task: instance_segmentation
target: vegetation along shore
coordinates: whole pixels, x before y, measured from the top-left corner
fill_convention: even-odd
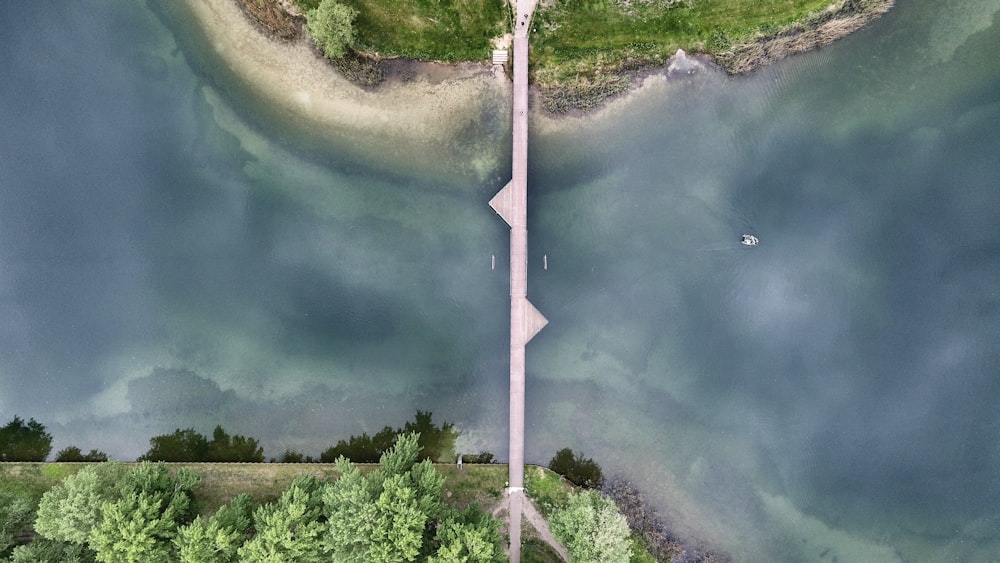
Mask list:
[[[531,79],[546,110],[553,113],[593,109],[608,98],[626,92],[643,74],[666,66],[679,49],[709,58],[730,74],[742,74],[788,56],[821,47],[854,32],[887,11],[895,0],[596,0],[588,2],[542,1],[532,23]],[[489,60],[491,45],[502,46],[512,18],[509,4],[502,0],[450,2],[387,0],[264,0],[235,0],[258,28],[277,41],[297,41],[309,36],[318,45],[323,32],[309,21],[322,16],[321,4],[343,6],[336,27],[344,50],[326,51],[332,65],[360,85],[373,86],[386,77],[386,68],[405,60],[456,62]]]
[[[0,429],[0,562],[176,561],[198,563],[241,561],[506,561],[508,517],[505,493],[507,466],[498,464],[489,451],[457,457],[455,447],[460,432],[450,423],[434,424],[431,413],[420,411],[402,427],[352,436],[323,451],[317,459],[289,449],[268,464],[256,439],[215,428],[211,438],[190,428],[150,438],[150,448],[136,463],[112,461],[98,449],[85,454],[75,445],[58,451],[54,463],[46,463],[54,440],[41,423],[16,417]],[[556,453],[547,469],[532,465],[525,483],[531,509],[524,513],[529,525],[521,543],[524,562],[593,561],[612,563],[667,561],[722,562],[729,558],[701,547],[688,545],[674,537],[645,505],[638,491],[619,478],[606,481],[597,463],[566,448]]]

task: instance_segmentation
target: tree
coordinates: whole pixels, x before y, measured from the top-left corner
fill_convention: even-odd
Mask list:
[[[382,455],[380,468],[363,476],[357,467],[342,457],[336,461],[342,476],[325,489],[323,497],[328,523],[327,544],[333,559],[339,561],[372,561],[393,562],[412,561],[425,550],[425,541],[442,512],[441,495],[444,477],[438,474],[429,460],[416,463],[419,452],[419,435],[412,433],[399,436],[394,447]]]
[[[582,454],[578,456],[569,447],[558,451],[548,465],[551,470],[562,475],[578,486],[589,488],[600,488],[603,483],[603,477],[601,468],[593,459],[585,458]]]
[[[215,428],[212,441],[208,443],[206,461],[245,462],[264,462],[263,449],[259,446],[257,440],[240,435],[230,436],[220,425]]]
[[[41,462],[45,460],[51,451],[52,436],[45,431],[45,426],[31,418],[27,424],[20,417],[15,416],[12,421],[0,429],[0,461],[9,462]]]
[[[474,505],[460,513],[451,512],[443,518],[437,529],[435,541],[438,545],[437,551],[427,560],[431,563],[446,563],[466,561],[501,563],[507,559],[502,546],[502,538],[499,533],[499,522]]]
[[[250,496],[245,493],[234,498],[229,504],[221,507],[210,518],[202,519],[199,515],[191,524],[179,528],[174,542],[177,547],[179,560],[183,563],[230,563],[238,561],[237,556],[238,550],[244,543],[251,525],[252,512],[251,507],[252,501]]]
[[[68,446],[57,453],[55,460],[57,462],[104,462],[108,461],[108,457],[106,453],[93,449],[88,454],[83,454],[79,448],[74,446]]]
[[[322,0],[316,9],[307,12],[307,31],[328,58],[341,58],[346,54],[347,48],[353,44],[354,40],[353,22],[358,12],[353,8],[339,3],[334,0]]]
[[[202,461],[206,459],[209,449],[208,438],[190,428],[183,430],[177,428],[173,434],[155,436],[149,440],[151,447],[138,461],[165,461],[169,462]]]
[[[15,548],[10,559],[10,563],[90,563],[95,561],[95,553],[84,545],[41,538],[36,538],[28,544]]]
[[[16,545],[19,539],[30,532],[35,513],[35,504],[29,495],[0,490],[0,557],[4,556],[9,549]]]
[[[620,514],[615,504],[595,491],[582,491],[571,496],[566,507],[555,510],[549,521],[550,528],[553,534],[569,551],[573,561],[601,563],[627,563],[631,556],[630,531],[625,517]]]
[[[44,494],[39,505],[34,529],[45,538],[87,546],[94,551],[98,561],[167,561],[176,559],[171,542],[179,525],[187,523],[190,517],[191,493],[200,479],[186,468],[180,470],[172,477],[162,464],[143,463],[131,468],[115,462],[89,466],[67,478]]]
[[[36,532],[49,539],[82,545],[86,543],[92,529],[102,518],[102,505],[111,500],[118,498],[118,484],[128,469],[122,463],[111,462],[86,467],[80,471],[67,477],[43,495],[39,504],[35,526]]]
[[[323,482],[312,476],[304,476],[296,479],[275,503],[260,507],[254,513],[254,524],[257,534],[238,549],[239,561],[277,563],[292,561],[304,563],[330,561],[326,546],[322,540],[326,525],[323,515]]]
[[[199,477],[186,468],[182,468],[172,477],[162,463],[154,464],[146,462],[131,468],[124,476],[118,490],[119,496],[102,504],[100,520],[92,527],[88,540],[89,547],[96,552],[98,561],[113,563],[167,562],[177,560],[174,541],[179,526],[189,522],[191,513],[191,493],[200,481]]]

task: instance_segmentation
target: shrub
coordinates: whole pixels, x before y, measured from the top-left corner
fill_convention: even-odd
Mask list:
[[[357,14],[355,9],[332,0],[322,0],[316,9],[309,11],[307,15],[307,29],[309,34],[320,47],[326,57],[334,59],[343,57],[354,41],[353,21]]]

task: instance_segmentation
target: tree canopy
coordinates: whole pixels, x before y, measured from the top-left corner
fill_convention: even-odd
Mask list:
[[[582,491],[571,496],[566,506],[554,511],[549,522],[552,533],[569,551],[573,561],[601,563],[627,563],[631,556],[630,531],[625,517],[621,515],[614,503],[596,491]]]
[[[4,556],[15,544],[19,538],[30,531],[35,512],[34,503],[29,495],[16,493],[10,491],[0,490],[0,557]]]
[[[199,516],[189,524],[178,529],[177,537],[173,540],[178,550],[178,557],[181,563],[233,563],[237,561],[238,550],[244,542],[251,527],[252,504],[251,497],[246,493],[236,496],[228,505],[221,506],[211,517],[204,519]]]
[[[238,550],[239,560],[254,563],[293,561],[304,563],[318,563],[330,560],[322,541],[326,528],[322,502],[324,483],[313,476],[303,476],[295,480],[276,502],[259,507],[252,516],[256,534]]]
[[[163,562],[176,560],[176,548],[173,542],[178,526],[191,521],[191,493],[201,479],[184,467],[172,476],[162,464],[143,463],[130,468],[115,462],[89,466],[67,478],[44,494],[39,505],[35,528],[40,535],[50,540],[84,546],[93,551],[99,562]]]
[[[308,475],[297,478],[276,501],[256,506],[248,495],[240,495],[211,515],[194,516],[194,491],[201,479],[185,467],[172,472],[162,463],[143,462],[132,467],[115,461],[89,465],[70,475],[42,495],[36,512],[33,498],[20,499],[0,491],[0,558],[9,553],[15,562],[174,562],[190,563],[363,561],[398,562],[421,560],[440,562],[472,561],[499,562],[505,559],[497,520],[475,506],[459,512],[444,505],[443,490],[445,479],[421,450],[422,434],[410,432],[399,435],[379,457],[380,467],[364,471],[341,455],[336,462],[341,476],[332,482]],[[211,441],[190,429],[154,438],[149,458],[180,452],[211,456],[213,444],[219,444],[217,452],[262,453],[254,440],[231,436],[218,427]],[[447,448],[451,425],[434,428],[429,413],[420,412],[411,426],[438,432]],[[37,538],[10,551],[16,539],[29,535],[32,518]],[[68,447],[60,455],[83,456],[78,448]]]
[[[307,29],[309,34],[328,58],[342,58],[354,41],[354,33],[353,22],[358,12],[352,7],[339,3],[334,0],[321,0],[317,8],[310,10],[307,14]]]
[[[8,424],[0,428],[0,461],[7,462],[40,462],[45,460],[51,451],[52,436],[46,432],[45,426],[31,418],[26,424],[20,417],[16,416]]]

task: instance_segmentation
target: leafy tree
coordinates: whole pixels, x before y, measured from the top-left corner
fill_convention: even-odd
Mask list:
[[[499,533],[499,522],[474,505],[462,513],[450,512],[438,526],[435,539],[439,549],[427,560],[431,563],[447,563],[463,561],[488,562],[500,563],[508,559],[502,547],[502,538]]]
[[[550,528],[553,534],[569,551],[573,561],[601,563],[627,563],[631,556],[630,531],[625,517],[621,515],[613,502],[594,491],[582,491],[570,497],[566,507],[555,510],[549,521]]]
[[[35,529],[41,536],[54,540],[78,544],[86,544],[92,529],[102,518],[102,505],[118,497],[118,484],[128,469],[122,464],[115,461],[86,467],[80,471],[67,477],[43,495],[39,504],[35,525]]]
[[[575,454],[569,447],[558,451],[549,464],[549,468],[553,471],[564,476],[578,486],[589,488],[600,488],[604,481],[601,468],[594,460]]]
[[[85,454],[76,446],[68,446],[57,453],[55,460],[57,462],[104,462],[108,461],[108,457],[106,453],[93,449],[89,453]]]
[[[306,563],[330,561],[326,546],[321,540],[327,526],[323,517],[323,482],[312,476],[298,477],[282,495],[276,503],[259,507],[254,514],[255,536],[238,549],[239,561],[277,563],[292,561]]]
[[[178,429],[172,434],[156,436],[150,439],[151,448],[139,458],[139,461],[165,461],[169,462],[202,461],[206,459],[209,449],[207,437],[190,428],[184,430]]]
[[[264,462],[263,449],[259,446],[257,440],[240,435],[231,436],[220,426],[216,427],[213,433],[213,440],[208,444],[207,461],[246,462]]]
[[[28,544],[15,548],[10,559],[10,563],[91,563],[95,561],[95,554],[87,546],[44,538],[37,538]]]
[[[324,463],[334,462],[342,456],[355,463],[377,463],[382,455],[392,447],[396,437],[397,431],[386,425],[381,431],[370,437],[366,432],[359,436],[351,436],[348,441],[341,440],[334,446],[321,453],[320,461]]]
[[[143,463],[126,472],[119,488],[119,497],[103,503],[101,507],[101,519],[92,527],[88,542],[90,547],[96,552],[98,560],[110,563],[125,562],[165,562],[177,560],[173,542],[179,526],[188,523],[191,511],[191,493],[200,481],[199,477],[186,468],[181,468],[173,478],[163,464]]]
[[[309,34],[321,48],[325,56],[329,58],[341,58],[346,54],[347,50],[354,42],[354,35],[353,22],[358,13],[354,8],[337,2],[333,0],[321,0],[317,8],[309,11],[307,15],[307,29]]]
[[[22,462],[29,461],[40,462],[45,460],[51,451],[52,436],[45,431],[45,426],[31,418],[26,424],[20,417],[15,416],[12,421],[0,429],[0,461],[13,462],[17,461]]]
[[[444,479],[428,460],[416,463],[419,453],[418,434],[412,433],[399,436],[394,447],[382,455],[380,469],[363,476],[357,467],[342,457],[336,461],[342,477],[325,489],[323,497],[328,521],[327,545],[335,561],[380,561],[389,563],[414,560],[424,550],[425,540],[442,512],[441,495]]]
[[[251,507],[252,501],[250,496],[244,493],[236,497],[227,505],[221,507],[210,518],[202,519],[199,515],[191,524],[179,528],[174,542],[178,550],[178,556],[181,563],[229,563],[238,561],[237,556],[238,549],[245,541],[251,525],[252,512]]]
[[[164,516],[159,502],[151,493],[139,493],[102,505],[102,520],[93,528],[88,544],[96,552],[98,561],[110,563],[124,562],[135,563],[166,563],[172,560],[171,540],[173,539],[176,523]]]
[[[200,480],[187,469],[181,469],[173,478],[162,464],[144,463],[128,469],[117,461],[89,466],[67,478],[44,494],[39,505],[34,529],[45,538],[91,547],[99,561],[166,561],[175,559],[171,542],[179,525],[187,522],[190,516],[191,492]]]
[[[18,539],[31,532],[31,526],[35,513],[35,504],[29,495],[0,490],[0,557],[2,557],[17,543]]]

